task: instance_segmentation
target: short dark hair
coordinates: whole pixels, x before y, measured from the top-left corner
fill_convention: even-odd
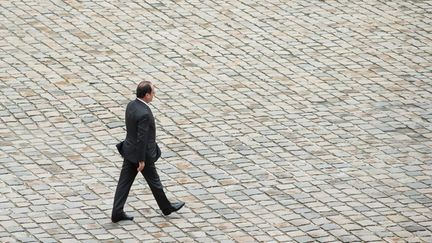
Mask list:
[[[152,91],[152,83],[149,81],[143,81],[139,83],[136,90],[136,96],[139,98],[143,98],[147,93],[151,93]]]

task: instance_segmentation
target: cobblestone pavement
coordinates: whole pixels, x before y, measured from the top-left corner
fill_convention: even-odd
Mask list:
[[[320,0],[268,1],[160,1],[68,0],[60,1],[0,0],[0,135],[0,242],[349,242],[432,242],[432,1],[413,0],[349,1]],[[153,104],[163,156],[157,165],[169,199],[186,201],[186,208],[167,217],[162,216],[143,177],[136,178],[125,210],[136,218],[133,222],[110,223],[110,215],[113,197],[122,160],[113,146],[125,136],[123,115],[126,103],[133,98],[136,84],[143,79],[154,81],[158,87],[157,99]]]

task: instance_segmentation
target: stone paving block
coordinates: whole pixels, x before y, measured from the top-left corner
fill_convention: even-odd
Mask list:
[[[4,2],[1,7],[0,78],[0,241],[47,242],[255,242],[356,242],[427,242],[431,241],[431,141],[431,128],[430,15],[431,2],[425,1],[340,2],[336,1],[247,2],[185,1],[117,2],[85,1]],[[159,89],[152,105],[157,124],[162,157],[157,166],[169,198],[186,201],[186,207],[178,213],[163,218],[142,176],[133,186],[125,210],[134,214],[135,221],[116,224],[110,222],[111,204],[122,160],[115,150],[115,143],[125,137],[124,106],[133,98],[136,84],[143,79],[154,81]]]

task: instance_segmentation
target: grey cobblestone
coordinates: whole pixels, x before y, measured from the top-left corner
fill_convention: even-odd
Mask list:
[[[3,1],[0,5],[0,170],[0,242],[356,242],[432,242],[432,92],[432,46],[430,1],[237,1],[73,1]],[[121,162],[114,145],[124,137],[124,107],[134,95],[135,84],[144,79],[153,80],[159,88],[153,109],[158,125],[158,138],[163,154],[158,166],[168,197],[186,201],[186,207],[178,214],[163,218],[143,178],[135,180],[126,208],[135,217],[135,221],[116,224],[110,222],[110,210]]]

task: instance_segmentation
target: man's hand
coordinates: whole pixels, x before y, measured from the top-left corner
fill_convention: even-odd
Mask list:
[[[145,166],[145,165],[144,161],[140,161],[137,169],[138,172],[142,172]]]

